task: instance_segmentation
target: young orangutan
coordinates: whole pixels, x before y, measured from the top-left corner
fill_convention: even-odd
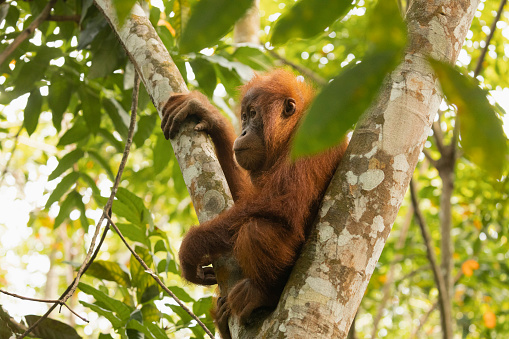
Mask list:
[[[216,257],[232,251],[241,266],[244,276],[232,289],[226,298],[219,298],[216,321],[223,337],[230,338],[227,319],[231,312],[245,322],[254,310],[261,307],[275,308],[291,270],[306,239],[318,211],[319,204],[346,147],[345,143],[317,156],[303,158],[291,163],[289,156],[291,141],[313,95],[312,89],[289,72],[282,70],[276,70],[266,75],[256,76],[241,89],[242,97],[240,114],[242,130],[237,139],[231,125],[214,106],[210,104],[205,96],[197,92],[173,95],[165,106],[161,125],[166,138],[173,138],[184,120],[189,116],[195,116],[199,121],[195,129],[206,131],[215,145],[216,152],[235,201],[234,206],[213,219],[189,230],[182,243],[179,254],[184,279],[197,284],[208,285],[217,284],[213,268],[209,266]]]

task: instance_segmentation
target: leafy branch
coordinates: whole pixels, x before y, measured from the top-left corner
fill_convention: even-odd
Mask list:
[[[8,45],[2,53],[0,53],[0,66],[7,59],[10,54],[16,50],[21,43],[29,37],[42,22],[46,20],[50,15],[51,10],[55,4],[57,0],[50,0],[40,14],[31,24],[16,37],[12,43]]]

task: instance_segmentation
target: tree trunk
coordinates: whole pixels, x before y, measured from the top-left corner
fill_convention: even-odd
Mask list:
[[[233,338],[253,338],[259,336],[270,338],[298,338],[302,337],[345,338],[397,214],[441,99],[436,78],[426,61],[426,55],[453,63],[457,57],[480,0],[446,2],[435,0],[413,0],[410,5],[407,14],[410,42],[405,58],[400,67],[387,78],[377,101],[358,124],[344,158],[333,179],[323,202],[314,232],[306,245],[275,311],[262,324],[249,327],[232,326]],[[185,85],[170,57],[143,13],[135,9],[125,26],[121,30],[112,14],[111,1],[95,0],[109,19],[143,80],[156,107],[160,110],[172,92],[186,91]],[[226,183],[213,153],[213,147],[202,134],[195,133],[189,125],[172,144],[177,155],[187,185],[201,221],[209,219],[231,204]]]
[[[351,324],[397,214],[442,98],[435,75],[426,61],[427,55],[452,63],[456,60],[472,20],[479,1],[465,1],[446,2],[435,0],[414,0],[410,5],[407,15],[410,42],[403,63],[387,78],[377,101],[357,125],[343,161],[339,167],[324,199],[315,229],[294,269],[276,310],[259,328],[247,330],[241,328],[233,337],[297,338],[301,337],[346,338]]]
[[[124,26],[120,27],[111,0],[95,0],[96,6],[103,12],[140,76],[151,98],[161,117],[161,110],[172,93],[183,93],[188,91],[184,80],[168,52],[142,9],[139,5],[135,5],[131,15],[126,21]],[[221,168],[214,151],[214,146],[204,133],[194,131],[194,123],[188,122],[183,125],[176,138],[172,139],[171,143],[181,169],[187,187],[200,222],[209,220],[234,204]]]
[[[234,27],[234,43],[241,44],[251,44],[258,45],[260,44],[259,35],[260,26],[259,7],[259,0],[254,0],[253,6],[250,8],[242,18],[238,20]]]

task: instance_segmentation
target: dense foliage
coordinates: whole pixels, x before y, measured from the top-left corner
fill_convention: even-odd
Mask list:
[[[0,65],[0,289],[35,298],[56,299],[70,283],[74,269],[81,264],[110,189],[122,155],[128,131],[134,72],[113,32],[91,0],[0,1],[0,57],[52,2],[53,12]],[[335,10],[329,10],[317,0],[260,0],[260,46],[233,44],[232,25],[253,2],[200,0],[171,0],[144,5],[154,27],[190,87],[202,91],[235,122],[237,87],[257,72],[293,62],[326,81],[314,85],[323,91],[313,109],[323,115],[321,120],[312,114],[302,133],[315,143],[297,144],[296,155],[319,150],[335,142],[350,129],[371,102],[386,73],[394,68],[406,42],[403,23],[395,18],[395,7],[369,0],[346,2],[329,0]],[[453,296],[455,332],[469,338],[506,337],[509,333],[509,277],[507,143],[501,127],[502,107],[490,104],[484,90],[507,88],[509,12],[504,12],[489,46],[479,79],[482,88],[464,73],[472,76],[499,2],[487,0],[480,5],[456,68],[434,63],[449,103],[442,103],[438,127],[446,143],[453,139],[457,109],[461,120],[461,137],[454,179],[453,208],[454,274],[459,273]],[[134,136],[134,145],[112,210],[120,229],[138,253],[176,295],[214,332],[209,312],[213,290],[187,285],[181,280],[175,256],[182,233],[197,220],[176,159],[159,126],[158,115],[143,87],[138,105],[139,115]],[[79,292],[68,304],[91,322],[87,324],[66,311],[51,316],[66,323],[46,321],[34,335],[51,337],[57,330],[61,338],[87,336],[135,338],[142,333],[149,338],[205,336],[196,322],[160,289],[119,240],[111,231],[97,258],[79,284]],[[377,314],[382,315],[377,335],[381,337],[436,335],[440,329],[438,310],[426,317],[438,298],[419,228],[413,219],[409,201],[405,202],[361,305],[355,325],[359,337],[369,337]],[[438,253],[441,236],[439,225],[442,182],[434,166],[424,155],[415,173],[419,201]],[[0,339],[16,330],[7,313],[29,325],[47,309],[45,304],[18,300],[0,293]],[[125,19],[135,1],[115,1],[121,21]],[[441,155],[436,139],[430,136],[425,148],[435,160]],[[310,12],[315,13],[308,21],[297,19]]]

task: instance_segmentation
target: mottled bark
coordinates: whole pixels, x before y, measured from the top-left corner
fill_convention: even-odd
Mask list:
[[[188,91],[185,82],[176,66],[141,7],[136,4],[130,16],[120,28],[111,0],[96,0],[95,4],[103,13],[117,35],[126,52],[141,78],[160,116],[163,107],[172,93],[182,93]],[[204,133],[195,132],[193,128],[196,123],[190,122],[183,125],[177,137],[171,140],[172,147],[179,163],[184,179],[194,205],[198,218],[202,222],[210,219],[232,205],[231,195],[222,171],[214,152],[214,146]]]
[[[236,337],[294,338],[302,337],[345,338],[394,221],[441,100],[441,95],[436,78],[426,60],[426,56],[430,55],[437,59],[453,63],[457,57],[479,1],[464,1],[447,2],[436,0],[414,0],[407,11],[410,44],[402,64],[387,78],[377,101],[362,119],[355,130],[346,154],[332,182],[324,199],[316,228],[306,246],[292,274],[276,311],[260,327],[247,329],[236,333]]]
[[[259,35],[260,26],[259,5],[259,0],[254,0],[253,6],[249,9],[243,17],[238,20],[234,27],[234,43],[245,44],[251,44],[258,45],[260,44]]]
[[[234,326],[232,333],[234,338],[298,338],[302,337],[345,338],[397,214],[441,99],[436,77],[425,60],[427,55],[452,63],[456,60],[478,4],[479,0],[447,2],[440,0],[415,0],[410,3],[407,13],[410,41],[408,50],[400,67],[388,76],[377,101],[358,124],[346,154],[326,194],[314,232],[306,245],[275,311],[262,323],[248,327]],[[123,28],[119,29],[111,10],[111,2],[104,0],[95,1],[110,19],[130,57],[139,72],[156,107],[160,110],[171,92],[186,91],[185,85],[169,56],[147,19],[140,10],[136,10]],[[203,135],[197,135],[188,125],[173,144],[191,195],[201,221],[209,219],[230,204],[225,180],[213,153],[212,146]]]

